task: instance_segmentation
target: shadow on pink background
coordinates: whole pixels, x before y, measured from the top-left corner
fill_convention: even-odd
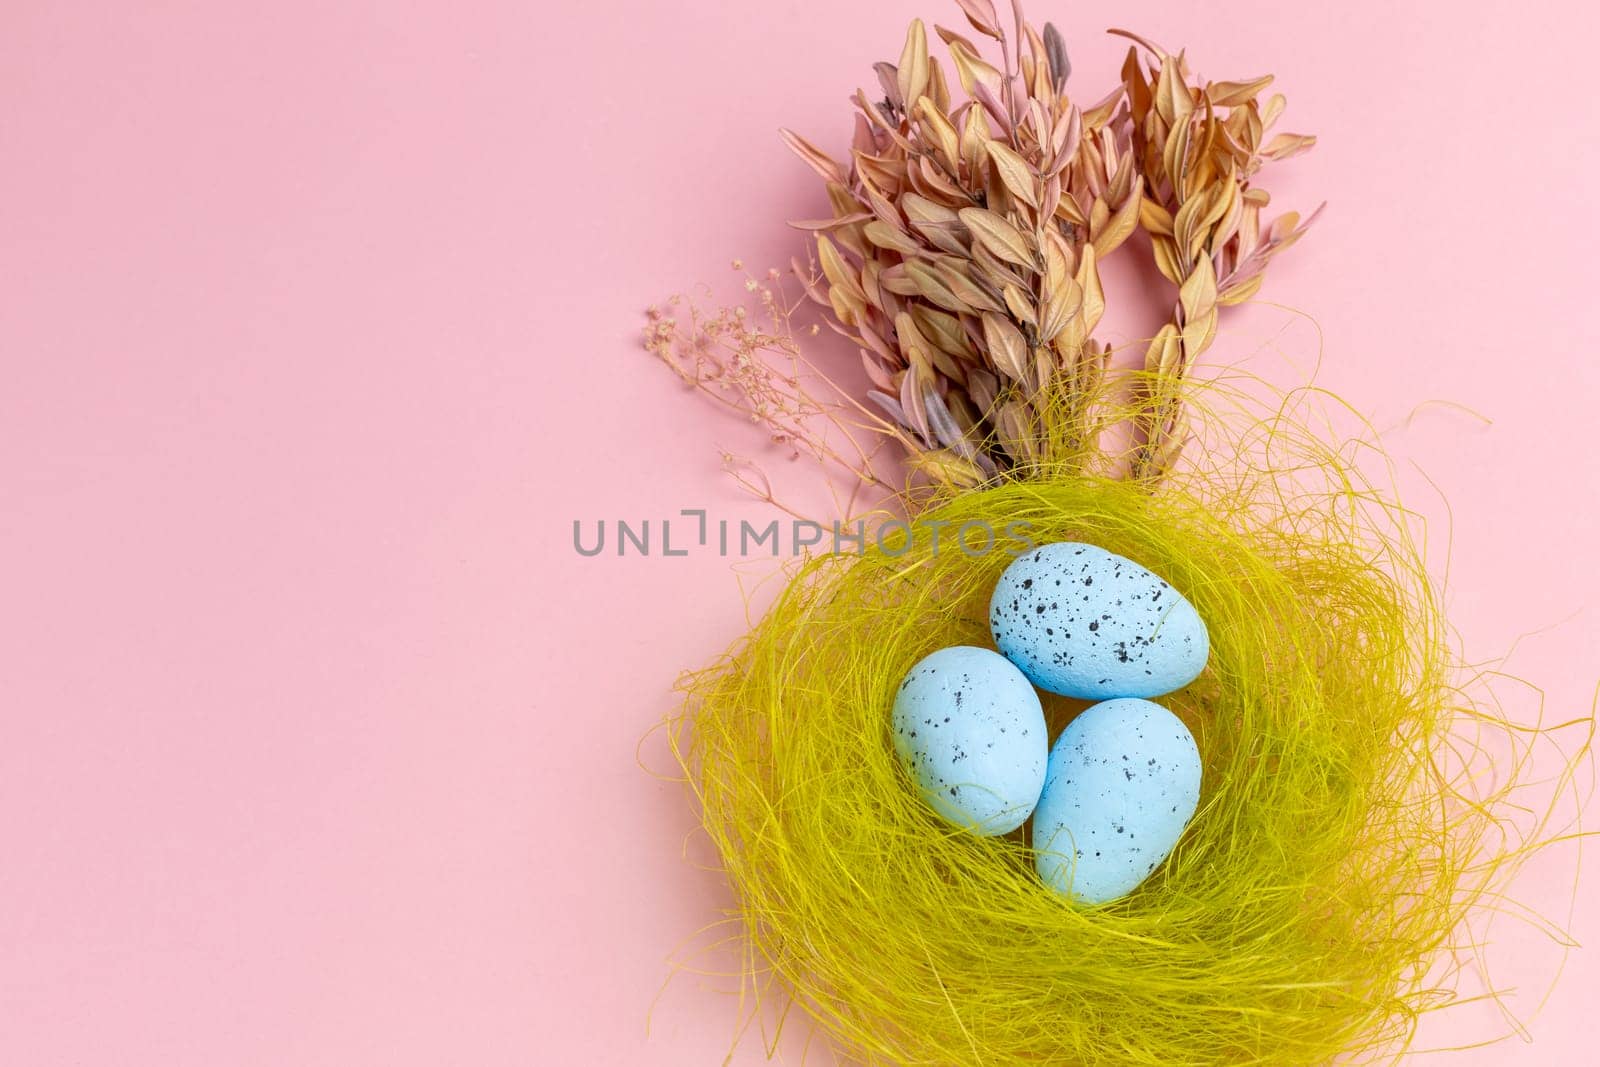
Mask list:
[[[778,264],[802,246],[782,220],[819,212],[821,191],[774,135],[787,124],[837,152],[848,138],[846,95],[898,49],[908,17],[957,22],[948,3],[587,4],[47,4],[15,0],[0,15],[0,928],[0,1062],[19,1065],[720,1064],[738,1014],[725,980],[668,977],[668,961],[728,900],[718,877],[698,870],[685,794],[635,763],[640,739],[670,708],[673,675],[719,651],[744,625],[741,585],[724,559],[578,559],[571,521],[665,516],[687,506],[761,518],[719,473],[717,448],[759,449],[747,431],[689,400],[635,347],[642,306],[701,280],[729,286],[728,259]],[[1451,612],[1474,659],[1501,657],[1525,633],[1508,667],[1544,687],[1552,720],[1588,714],[1600,666],[1597,411],[1593,182],[1600,160],[1589,38],[1577,8],[1377,2],[1031,4],[1067,34],[1081,95],[1100,96],[1122,54],[1099,30],[1118,23],[1188,51],[1203,76],[1279,73],[1291,126],[1323,140],[1274,179],[1280,205],[1332,204],[1314,233],[1275,268],[1262,297],[1310,314],[1326,333],[1321,379],[1390,433],[1417,504],[1442,538],[1449,501]],[[1576,952],[1532,1029],[1536,1038],[1448,1059],[1460,1066],[1593,1063],[1590,1009],[1600,970],[1592,950]],[[1232,316],[1216,352],[1285,385],[1302,381],[1317,353],[1305,321],[1265,305]],[[1496,928],[1494,975],[1529,1015],[1558,952],[1510,921]],[[1565,921],[1575,856],[1569,849],[1531,869],[1518,895]],[[1423,1042],[1449,1045],[1504,1029],[1487,1005],[1429,1023]],[[1600,934],[1592,888],[1569,922],[1580,942]],[[732,1062],[763,1060],[753,1037]],[[658,737],[640,757],[665,766]]]

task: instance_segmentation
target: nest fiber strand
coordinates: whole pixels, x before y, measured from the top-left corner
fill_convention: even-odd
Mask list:
[[[807,561],[763,620],[717,665],[687,679],[689,701],[673,737],[738,900],[753,988],[773,977],[845,1054],[871,1064],[1291,1065],[1388,1056],[1408,1042],[1419,1013],[1447,997],[1429,971],[1505,855],[1485,846],[1496,825],[1492,804],[1465,795],[1473,757],[1451,730],[1473,711],[1452,688],[1452,644],[1415,550],[1395,534],[1379,535],[1343,487],[1293,509],[1258,507],[1244,487],[1148,491],[1122,482],[1081,475],[1015,483],[952,497],[921,514],[908,543]],[[951,536],[964,523],[1025,523],[1033,541],[1088,540],[1145,565],[1185,593],[1208,623],[1213,647],[1207,671],[1187,689],[1160,699],[1194,731],[1205,765],[1200,809],[1170,859],[1130,897],[1096,907],[1074,906],[1036,878],[1025,832],[987,840],[951,828],[923,805],[894,758],[888,734],[891,694],[911,664],[939,647],[961,643],[989,646],[986,600],[1010,553],[963,553]],[[1085,704],[1046,697],[1052,736]]]

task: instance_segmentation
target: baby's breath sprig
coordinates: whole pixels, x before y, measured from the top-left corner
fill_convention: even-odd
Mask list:
[[[839,504],[841,514],[854,516],[860,490],[894,491],[883,446],[891,444],[912,455],[919,447],[905,431],[856,399],[850,391],[804,355],[800,338],[818,333],[818,326],[798,327],[793,318],[801,299],[784,290],[785,273],[773,267],[760,274],[747,271],[742,261],[734,260],[731,267],[743,276],[751,306],[676,296],[647,310],[643,346],[697,392],[736,416],[763,427],[772,444],[796,459],[809,459],[835,474],[842,474],[851,494]],[[724,466],[737,483],[751,494],[785,510],[793,510],[776,497],[770,479],[754,460],[723,450]]]

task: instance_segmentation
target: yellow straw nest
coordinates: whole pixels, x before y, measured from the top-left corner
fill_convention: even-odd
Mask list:
[[[687,708],[671,734],[738,902],[747,986],[763,996],[773,979],[846,1056],[868,1064],[1293,1065],[1388,1058],[1409,1042],[1418,1014],[1451,998],[1437,966],[1509,857],[1497,811],[1513,786],[1503,765],[1490,796],[1475,788],[1487,757],[1472,731],[1491,719],[1459,694],[1453,643],[1405,523],[1357,489],[1344,462],[1325,452],[1310,469],[1323,490],[1283,490],[1283,477],[1179,476],[1157,492],[1092,474],[1053,472],[943,499],[865,551],[808,560],[758,625],[720,663],[687,679]],[[951,827],[921,802],[893,754],[888,728],[895,686],[919,657],[954,643],[993,647],[986,623],[988,596],[1010,556],[1007,526],[1034,541],[1085,540],[1142,563],[1187,595],[1209,626],[1212,656],[1200,680],[1161,700],[1194,732],[1205,767],[1199,810],[1170,858],[1131,896],[1097,907],[1076,906],[1037,879],[1026,832],[986,840]],[[1052,740],[1084,703],[1045,696]],[[969,550],[998,531],[993,552],[964,551],[956,541],[965,525]]]

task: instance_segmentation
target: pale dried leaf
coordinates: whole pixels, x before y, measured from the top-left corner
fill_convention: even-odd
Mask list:
[[[953,171],[958,168],[961,156],[958,133],[947,117],[929,97],[925,95],[918,99],[916,107],[919,120],[924,126],[927,137],[936,147],[945,165]]]
[[[1126,92],[1126,87],[1120,85],[1101,100],[1083,112],[1081,121],[1084,127],[1093,130],[1104,128],[1110,122]]]
[[[907,193],[900,201],[908,219],[913,223],[942,224],[955,224],[960,221],[957,211],[914,193]]]
[[[999,382],[996,376],[982,369],[975,368],[968,371],[967,385],[968,393],[978,418],[988,418],[998,395]]]
[[[872,384],[883,390],[892,390],[894,387],[891,374],[875,356],[866,349],[862,349],[861,354],[864,371]]]
[[[1134,231],[1138,222],[1142,197],[1135,195],[1128,197],[1117,211],[1097,230],[1091,230],[1093,247],[1098,255],[1103,258],[1109,255],[1125,241]]]
[[[932,446],[932,435],[923,401],[923,388],[926,382],[916,364],[912,364],[901,377],[899,396],[900,405],[904,409],[906,424],[921,437],[924,446]]]
[[[1053,23],[1047,22],[1044,27],[1043,42],[1049,60],[1053,83],[1058,92],[1063,88],[1071,72],[1071,64],[1063,38]]]
[[[1052,175],[1046,182],[1041,202],[1040,215],[1042,219],[1048,219],[1054,215],[1061,199],[1062,193],[1062,185],[1060,173]]]
[[[922,334],[940,350],[965,358],[976,358],[977,353],[957,317],[927,305],[915,304],[909,311]]]
[[[938,442],[968,461],[976,462],[977,453],[971,442],[967,440],[940,394],[930,386],[924,389],[924,404],[930,426]]]
[[[932,346],[923,335],[910,312],[900,312],[894,320],[895,336],[902,355],[909,367],[919,370],[927,376],[933,365]]]
[[[1215,336],[1218,319],[1215,303],[1205,315],[1186,321],[1181,332],[1183,345],[1187,354],[1186,359],[1191,362],[1210,346]]]
[[[829,304],[839,322],[847,326],[856,326],[865,311],[865,303],[859,293],[853,293],[842,286],[834,285],[828,291]]]
[[[1064,163],[1069,162],[1076,153],[1082,136],[1083,122],[1082,115],[1076,107],[1071,107],[1063,115],[1058,118],[1050,135],[1052,151],[1056,158]]]
[[[938,347],[930,349],[930,355],[935,371],[946,380],[958,382],[964,379],[965,375],[964,367],[953,355]]]
[[[908,463],[917,472],[937,482],[963,489],[971,489],[982,485],[985,479],[983,471],[977,464],[946,449],[939,448],[924,451],[908,457]]]
[[[1013,121],[999,97],[998,91],[981,82],[975,82],[971,89],[972,96],[979,101],[987,112],[998,124],[1002,134],[1009,135],[1013,128]]]
[[[915,285],[918,293],[936,305],[958,313],[969,313],[973,310],[958,299],[934,266],[921,259],[909,261],[906,265],[907,274]]]
[[[795,154],[809,165],[825,182],[844,183],[848,180],[842,167],[830,157],[799,135],[788,129],[780,129],[780,136]]]
[[[1057,367],[1057,362],[1051,350],[1043,345],[1034,349],[1034,371],[1037,384],[1036,389],[1041,392],[1046,389],[1054,378]]]
[[[852,144],[852,149],[856,151],[869,152],[874,151],[876,146],[873,139],[871,125],[863,115],[857,113],[854,117]]]
[[[1098,268],[1098,254],[1093,244],[1083,247],[1081,260],[1075,278],[1082,292],[1082,306],[1079,313],[1083,321],[1085,332],[1092,332],[1104,315],[1106,304]]]
[[[1055,213],[1056,217],[1063,219],[1078,229],[1088,229],[1088,219],[1077,200],[1071,194],[1063,193]]]
[[[1006,308],[1016,321],[1037,329],[1038,321],[1033,305],[1017,286],[1006,285],[1003,289],[1003,297]]]
[[[877,247],[894,251],[906,255],[915,255],[921,251],[921,247],[915,239],[903,231],[880,220],[875,219],[866,224],[863,231],[868,241]]]
[[[1152,234],[1151,239],[1153,258],[1158,269],[1167,279],[1175,284],[1181,284],[1185,271],[1179,261],[1177,247],[1173,239],[1162,235]]]
[[[1277,161],[1285,160],[1307,152],[1315,145],[1317,140],[1316,136],[1282,133],[1274,136],[1261,151],[1262,156]]]
[[[1179,70],[1179,61],[1172,56],[1163,61],[1154,99],[1157,112],[1175,130],[1182,128],[1195,108],[1192,91]]]
[[[880,158],[858,153],[853,157],[857,173],[863,183],[882,191],[884,195],[897,195],[907,183],[907,171],[903,161]]]
[[[920,294],[920,291],[907,272],[903,264],[898,264],[882,271],[880,278],[880,285],[889,292],[901,297],[914,297]]]
[[[958,78],[968,95],[977,98],[980,88],[992,94],[999,94],[1004,80],[1002,72],[984,60],[970,44],[962,38],[955,37],[948,40],[951,58],[956,67]]]
[[[1264,128],[1270,128],[1282,114],[1286,107],[1286,98],[1281,94],[1274,94],[1261,109],[1260,116],[1260,122]]]
[[[985,209],[973,207],[963,209],[958,213],[961,220],[984,247],[1001,259],[1019,266],[1034,270],[1037,264],[1031,243],[1023,233],[1003,217]]]
[[[901,100],[908,103],[916,100],[926,94],[929,84],[929,59],[924,25],[920,19],[912,19],[897,69],[897,83]]]
[[[999,141],[991,141],[987,143],[989,155],[1001,180],[1012,194],[1035,209],[1039,208],[1038,189],[1038,176],[1026,161],[1015,151]]]
[[[999,311],[1002,307],[997,300],[970,277],[959,260],[947,256],[934,265],[940,277],[962,306],[951,309],[964,312],[987,311]]]
[[[1257,274],[1228,287],[1220,292],[1218,296],[1218,304],[1222,306],[1236,305],[1250,299],[1260,288],[1264,280],[1264,274]]]
[[[948,114],[950,110],[951,98],[947,83],[941,66],[936,58],[930,58],[929,65],[929,86],[926,94],[941,112]]]
[[[1140,223],[1148,233],[1171,236],[1173,232],[1173,219],[1166,209],[1148,196],[1143,196],[1140,205]]]
[[[824,274],[834,288],[843,288],[850,292],[858,302],[864,302],[865,295],[860,285],[858,273],[847,263],[827,236],[819,234],[816,239],[820,263]]]
[[[956,0],[974,30],[998,41],[1002,36],[994,6],[989,0]]]
[[[1204,91],[1214,107],[1234,107],[1245,103],[1253,99],[1275,79],[1270,74],[1248,81],[1227,81],[1211,83]]]
[[[1047,343],[1060,334],[1070,319],[1079,313],[1083,300],[1083,289],[1071,276],[1061,278],[1058,284],[1050,285],[1044,298],[1039,327],[1040,340]]]
[[[1187,165],[1191,135],[1191,126],[1186,120],[1174,128],[1166,141],[1162,156],[1162,165],[1176,196],[1181,200],[1188,197],[1188,178]]]
[[[898,369],[902,364],[902,360],[897,350],[891,348],[881,333],[870,323],[862,323],[858,331],[861,340],[885,368]]]
[[[1169,323],[1163,326],[1151,343],[1146,353],[1145,366],[1146,371],[1164,378],[1172,375],[1178,368],[1182,352],[1180,337],[1176,326]]]
[[[1174,216],[1173,239],[1183,262],[1187,263],[1197,252],[1204,242],[1207,233],[1200,223],[1208,208],[1208,193],[1202,193],[1183,201]]]
[[[1034,461],[1037,457],[1032,420],[1028,407],[1017,401],[1010,401],[1002,406],[995,419],[996,430],[1002,444],[1008,453],[1019,460]]]
[[[982,316],[983,331],[988,355],[991,363],[999,370],[1014,381],[1026,381],[1028,369],[1028,350],[1026,341],[1021,332],[1012,321],[999,314],[987,313]]]
[[[996,295],[1008,284],[1024,288],[1029,287],[1030,282],[1016,266],[1002,260],[987,249],[982,243],[974,242],[971,248],[972,268],[970,273]]]
[[[877,404],[890,418],[894,422],[908,429],[914,429],[900,401],[887,392],[874,389],[867,392],[867,398]],[[892,385],[888,388],[897,388]]]
[[[1179,303],[1187,319],[1196,319],[1214,311],[1217,295],[1216,278],[1210,256],[1201,256],[1196,261],[1192,271],[1179,288]]]
[[[987,120],[983,108],[967,108],[961,128],[961,153],[962,159],[969,173],[975,175],[980,172],[987,159],[987,143],[990,139]]]
[[[895,65],[884,61],[873,63],[873,68],[885,98],[893,107],[903,110],[905,106],[905,101],[899,88],[898,71]]]
[[[863,262],[860,282],[868,307],[879,311],[883,311],[882,294],[880,279],[883,266],[873,255],[866,255]],[[864,327],[868,319],[864,319],[857,325]]]
[[[1105,31],[1109,34],[1122,37],[1135,42],[1160,59],[1165,59],[1167,55],[1166,51],[1159,46],[1139,35],[1130,31],[1118,28],[1112,28]],[[1136,53],[1130,48],[1130,59],[1137,59]]]
[[[824,231],[873,219],[872,213],[858,212],[843,216],[826,219],[792,220],[787,224],[792,228],[805,231]]]
[[[947,173],[934,159],[931,155],[925,154],[918,158],[913,174],[913,182],[924,194],[952,205],[961,204],[969,201],[970,197],[966,192],[952,181]]]

